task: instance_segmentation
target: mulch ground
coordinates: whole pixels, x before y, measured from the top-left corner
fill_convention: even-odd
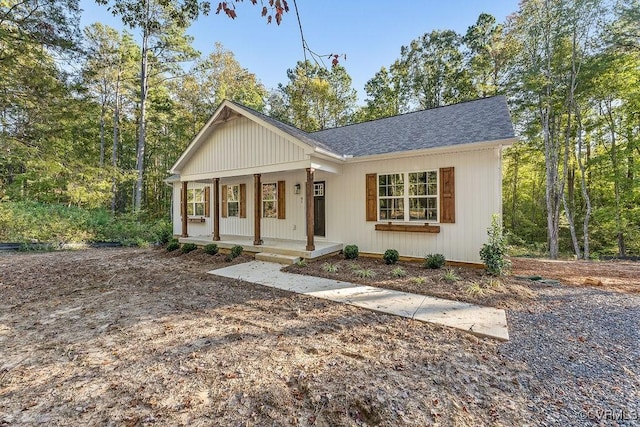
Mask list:
[[[554,399],[552,392],[537,386],[536,354],[519,352],[544,345],[529,345],[532,338],[519,332],[540,321],[530,316],[563,310],[563,302],[549,301],[551,289],[517,279],[504,279],[498,284],[478,270],[455,269],[461,279],[449,283],[438,278],[442,272],[401,264],[408,274],[403,278],[387,277],[380,266],[358,259],[359,268],[377,269],[376,278],[385,286],[414,291],[427,287],[450,295],[507,307],[518,328],[509,344],[483,340],[458,331],[206,274],[210,270],[229,265],[224,255],[209,256],[200,250],[187,254],[156,249],[119,249],[0,255],[0,425],[416,425],[512,425],[549,423],[552,418],[536,408],[537,402]],[[602,280],[601,306],[620,302],[605,289],[610,286],[619,293],[628,287]],[[638,391],[627,386],[619,390],[606,388],[608,399],[638,399]],[[573,409],[598,397],[580,393],[563,397]],[[624,315],[636,320],[639,296],[628,294]],[[583,345],[583,340],[554,339],[554,351],[563,355],[565,345]],[[614,330],[622,319],[612,315],[603,327]],[[540,264],[545,277],[554,278],[553,265]],[[349,264],[337,270],[354,282]],[[559,408],[560,422],[577,415]],[[624,362],[626,370],[637,374],[636,362]],[[447,284],[459,282],[461,291],[444,290]],[[615,356],[637,361],[620,349]],[[628,292],[637,292],[637,282],[629,282]],[[601,363],[588,352],[586,363]],[[243,256],[231,262],[245,262],[251,258]],[[600,265],[600,271],[618,263]],[[426,277],[412,282],[410,277]],[[535,269],[528,259],[527,268]]]

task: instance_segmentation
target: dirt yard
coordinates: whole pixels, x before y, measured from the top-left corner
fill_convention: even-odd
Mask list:
[[[562,397],[565,405],[553,412],[538,402],[559,400],[533,366],[540,358],[534,353],[556,331],[558,324],[534,337],[526,331],[543,323],[531,314],[562,310],[564,294],[582,289],[564,285],[552,289],[512,277],[497,283],[477,270],[457,269],[459,289],[438,277],[443,273],[402,264],[406,277],[385,276],[389,266],[359,259],[360,267],[377,271],[375,278],[363,281],[415,292],[431,284],[436,294],[507,307],[513,338],[509,343],[482,340],[462,332],[206,274],[210,270],[229,265],[223,255],[209,256],[199,250],[185,255],[160,249],[105,249],[50,253],[0,255],[0,425],[217,425],[228,426],[261,425],[507,425],[537,424],[578,419],[596,424],[604,419],[591,409],[604,398],[592,390]],[[602,327],[607,330],[638,319],[640,267],[633,263],[560,263],[514,259],[514,275],[538,275],[580,285],[585,277],[598,278],[604,284],[598,288],[604,303],[618,308],[623,294],[627,310]],[[620,337],[622,349],[614,353],[625,360],[604,361],[595,349],[582,344],[586,338],[553,340],[560,355],[587,350],[583,358],[591,363],[608,363],[621,378],[613,389],[605,384],[613,377],[607,372],[600,385],[607,398],[632,414],[628,401],[640,401],[640,379],[635,351]],[[311,264],[306,269],[325,273],[322,262],[340,263],[338,272],[351,281],[353,271],[337,259]],[[575,334],[568,320],[559,333]],[[629,333],[632,340],[637,338],[637,322]]]

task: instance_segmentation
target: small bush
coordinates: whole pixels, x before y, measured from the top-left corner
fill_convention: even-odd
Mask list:
[[[397,250],[393,249],[387,249],[384,254],[383,257],[384,260],[387,265],[391,265],[397,263],[397,262],[399,258],[399,254]]]
[[[471,282],[466,286],[465,290],[468,295],[477,297],[480,296],[484,295],[485,291],[481,284],[480,284],[476,282]]]
[[[443,279],[448,282],[456,282],[461,279],[460,278],[457,274],[454,269],[450,268],[448,269],[444,269],[442,276]]]
[[[422,285],[426,283],[426,278],[424,277],[415,277],[411,279],[412,282],[418,285]]]
[[[325,272],[334,273],[338,271],[338,266],[334,264],[326,262],[322,265],[322,268]]]
[[[306,267],[307,265],[307,263],[305,259],[303,258],[301,258],[294,262],[294,264],[298,267]]]
[[[372,278],[376,275],[375,274],[372,270],[368,269],[359,269],[354,272],[355,275],[360,278]]]
[[[218,248],[217,244],[213,243],[209,244],[208,244],[203,247],[204,252],[210,255],[214,255],[217,254],[219,249]]]
[[[243,247],[239,245],[236,245],[232,247],[230,251],[230,255],[231,259],[234,259],[241,255],[243,252]]]
[[[355,245],[349,245],[345,246],[343,251],[345,258],[349,260],[353,259],[357,259],[359,255],[359,251],[358,246],[354,244]]]
[[[438,269],[444,266],[446,261],[444,255],[440,254],[428,254],[425,258],[424,267],[427,268],[434,269]]]
[[[174,241],[169,242],[166,248],[167,251],[170,252],[174,251],[180,248],[180,244],[179,242],[174,240]]]
[[[488,243],[484,244],[480,252],[480,256],[484,263],[488,272],[493,275],[500,276],[508,273],[511,265],[510,261],[505,258],[507,249],[506,241],[498,215],[493,215],[491,225],[487,230],[488,236]]]
[[[391,273],[393,277],[401,278],[406,276],[407,274],[402,268],[398,266],[399,267],[394,268]]]
[[[182,246],[181,250],[183,254],[186,254],[193,251],[197,249],[197,245],[193,243],[186,243]]]

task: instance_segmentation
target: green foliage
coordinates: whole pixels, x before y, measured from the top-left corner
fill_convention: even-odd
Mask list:
[[[303,258],[298,258],[300,259],[296,260],[294,264],[298,267],[306,267],[307,265],[307,263],[305,259]]]
[[[460,276],[457,275],[456,271],[452,268],[445,268],[442,273],[442,277],[445,281],[450,282],[456,282],[460,280]]]
[[[322,268],[325,272],[334,273],[338,271],[338,265],[326,262],[322,265]]]
[[[183,254],[186,254],[193,251],[197,249],[197,245],[194,243],[185,243],[184,245],[183,243],[181,250]]]
[[[214,255],[218,253],[219,250],[217,244],[213,243],[212,243],[204,246],[203,249],[204,252],[210,255]]]
[[[393,277],[399,278],[406,277],[407,274],[406,271],[399,266],[393,269],[391,273]]]
[[[397,250],[393,249],[387,249],[383,255],[384,262],[388,265],[396,264],[399,258],[399,254]]]
[[[491,225],[487,230],[488,236],[488,243],[484,244],[480,252],[480,256],[484,263],[489,273],[498,276],[505,274],[510,270],[510,262],[506,259],[507,253],[506,239],[503,232],[498,215],[493,215]]]
[[[478,297],[484,295],[485,293],[485,289],[482,285],[477,282],[473,281],[470,281],[465,288],[465,292],[469,295],[474,297]]]
[[[166,247],[166,249],[169,253],[170,252],[174,251],[180,248],[180,244],[178,241],[174,240],[174,241],[169,242]]]
[[[422,285],[426,283],[426,278],[424,277],[415,277],[411,279],[412,282],[418,285]]]
[[[11,242],[28,242],[35,241],[51,243],[57,245],[68,243],[86,243],[103,241],[112,242],[119,242],[125,245],[135,244],[143,247],[143,242],[154,243],[166,243],[172,235],[172,228],[170,222],[165,219],[151,220],[143,220],[141,216],[132,214],[113,215],[103,209],[85,209],[66,205],[31,202],[2,202],[0,206],[0,241]]]
[[[371,278],[375,277],[375,272],[369,269],[357,269],[359,270],[355,270],[354,273],[357,277],[362,278]]]
[[[357,91],[351,87],[352,80],[345,68],[340,65],[333,66],[329,69],[309,61],[299,61],[294,69],[290,69],[286,72],[290,82],[285,85],[280,84],[277,91],[272,94],[269,101],[272,116],[309,132],[348,124],[355,109],[357,100]]]
[[[359,252],[358,246],[354,244],[350,245],[348,245],[344,247],[343,251],[345,259],[349,260],[358,258]]]
[[[424,265],[422,265],[426,268],[434,269],[438,269],[444,266],[446,261],[444,255],[437,253],[435,254],[430,254],[426,255]]]
[[[236,245],[232,247],[230,251],[230,255],[231,259],[234,259],[242,255],[243,251],[243,247],[239,245]]]

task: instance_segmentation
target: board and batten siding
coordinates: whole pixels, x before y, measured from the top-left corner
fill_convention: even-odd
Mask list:
[[[213,235],[213,221],[212,217],[213,209],[213,190],[212,184],[199,183],[195,182],[190,182],[186,185],[188,189],[202,188],[209,187],[211,192],[209,200],[210,200],[210,217],[205,218],[205,222],[200,222],[188,223],[187,227],[189,236],[198,236]],[[173,182],[172,200],[173,198],[172,207],[173,231],[173,235],[179,235],[182,233],[181,212],[181,182]]]
[[[429,253],[441,253],[450,261],[480,262],[479,251],[487,239],[487,229],[490,225],[492,215],[501,213],[500,149],[494,148],[486,149],[446,154],[428,155],[345,164],[342,175],[322,174],[321,178],[327,181],[327,240],[358,245],[361,252],[382,253],[387,249],[396,249],[404,256],[423,257]],[[387,222],[366,222],[366,175],[373,173],[379,174],[433,170],[451,166],[455,168],[455,223],[432,223],[440,226],[440,233],[428,233],[381,231],[375,230],[375,224]]]
[[[215,131],[210,134],[193,155],[180,173],[184,181],[188,180],[190,176],[225,171],[230,171],[254,168],[261,166],[291,163],[309,159],[304,149],[289,140],[265,127],[259,125],[248,118],[242,117],[217,125]]]
[[[285,219],[271,218],[261,218],[261,238],[266,239],[282,239],[305,240],[305,212],[304,197],[302,193],[296,195],[294,187],[297,182],[304,189],[305,173],[300,171],[282,173],[262,174],[261,179],[262,184],[284,182],[285,198]],[[254,185],[253,176],[244,176],[242,177],[221,179],[220,184],[225,185],[246,184],[246,218],[232,217],[220,218],[220,232],[222,236],[228,235],[239,236],[254,236],[254,215],[255,211],[254,198]]]

